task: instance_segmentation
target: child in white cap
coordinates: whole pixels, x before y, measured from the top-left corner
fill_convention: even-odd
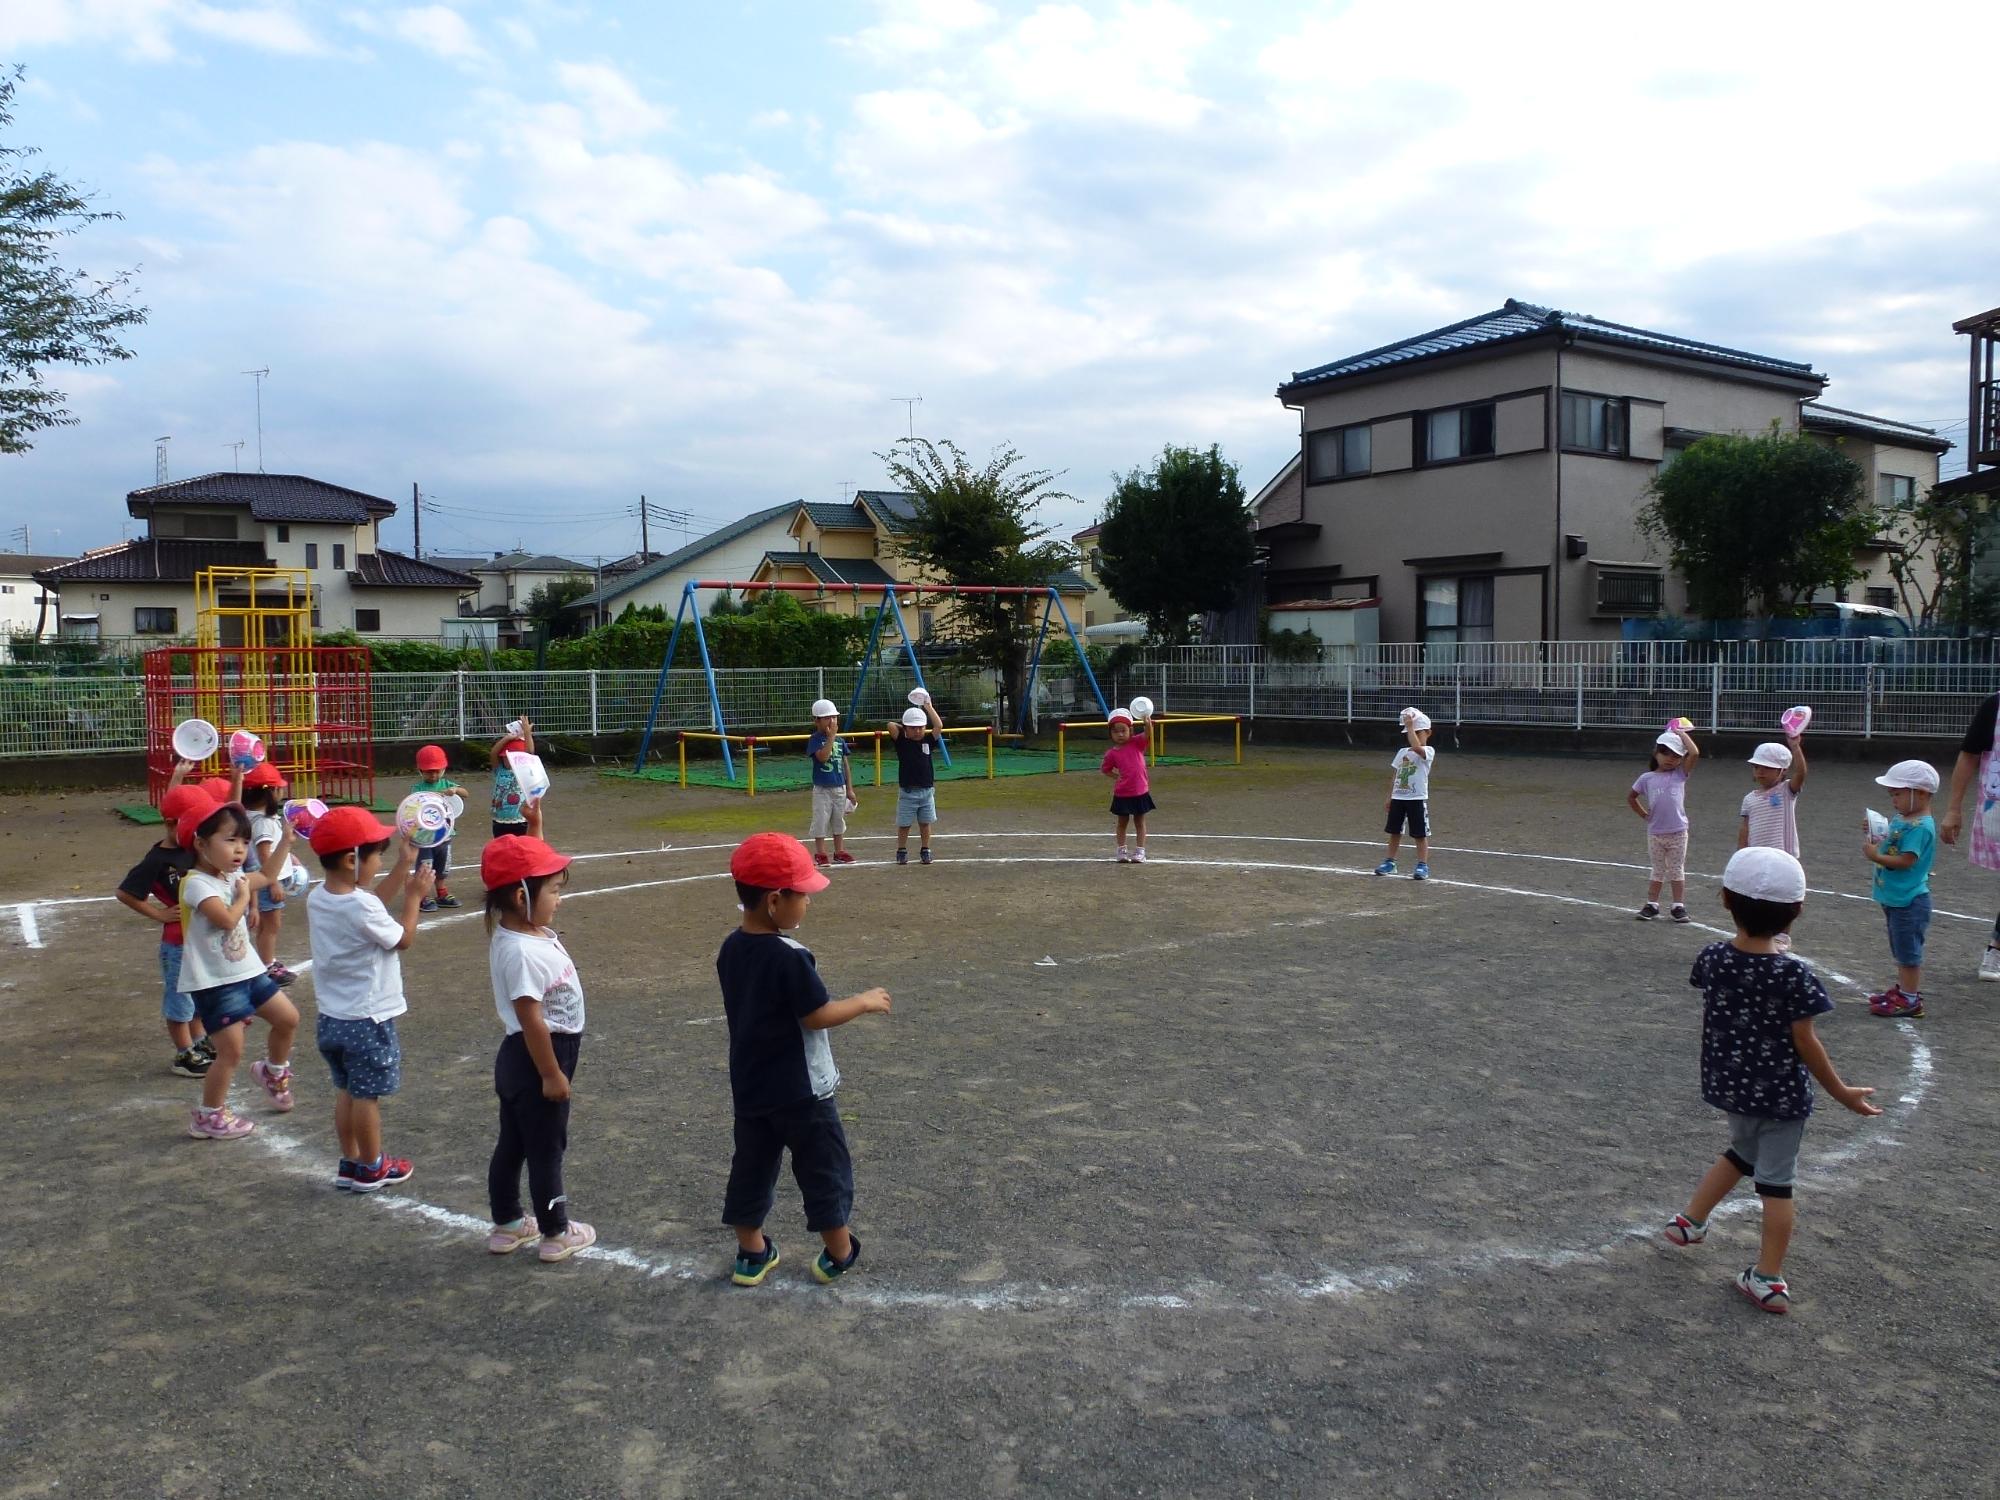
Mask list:
[[[1428,780],[1436,753],[1429,743],[1432,727],[1429,717],[1413,707],[1404,709],[1398,721],[1408,743],[1392,756],[1392,780],[1386,803],[1387,857],[1374,869],[1377,876],[1391,876],[1397,872],[1396,857],[1405,831],[1415,842],[1417,858],[1411,877],[1420,881],[1429,879],[1428,846],[1430,831],[1428,819]]]
[[[1770,742],[1759,744],[1749,759],[1755,789],[1743,797],[1737,847],[1774,847],[1801,858],[1796,819],[1796,803],[1808,774],[1801,738],[1793,734],[1784,743]]]
[[[913,823],[918,827],[920,836],[919,860],[924,866],[932,864],[931,829],[936,818],[934,753],[942,743],[943,722],[927,694],[922,705],[906,708],[899,721],[891,720],[889,727],[898,761],[897,865],[908,865],[908,834]]]
[[[1746,1176],[1752,1180],[1763,1210],[1758,1259],[1735,1279],[1740,1292],[1767,1313],[1789,1312],[1790,1292],[1782,1267],[1795,1224],[1794,1181],[1805,1124],[1813,1109],[1813,1078],[1841,1105],[1864,1117],[1883,1113],[1868,1099],[1874,1090],[1844,1083],[1814,1030],[1814,1017],[1832,1010],[1832,1002],[1810,968],[1777,952],[1773,940],[1799,917],[1806,894],[1805,874],[1796,858],[1779,849],[1755,846],[1735,852],[1725,869],[1722,900],[1735,925],[1733,939],[1704,946],[1693,965],[1689,983],[1703,991],[1701,1074],[1703,1098],[1729,1116],[1730,1146],[1708,1170],[1688,1204],[1663,1230],[1666,1240],[1687,1247],[1705,1240],[1713,1211]]]
[[[1686,782],[1701,753],[1690,732],[1685,730],[1668,730],[1657,736],[1648,771],[1637,778],[1628,792],[1628,808],[1647,821],[1651,875],[1646,900],[1635,916],[1642,921],[1654,920],[1660,915],[1659,898],[1663,884],[1672,891],[1671,919],[1685,925],[1690,919],[1685,908],[1685,863],[1689,826],[1684,804]]]
[[[829,864],[825,844],[830,836],[833,841],[832,863],[851,864],[855,858],[844,847],[847,807],[853,800],[850,758],[846,744],[838,735],[838,708],[830,699],[820,698],[810,706],[814,727],[806,749],[811,767],[812,812],[809,836],[813,839],[815,864],[823,867]]]
[[[1921,969],[1925,936],[1931,915],[1928,879],[1936,857],[1937,829],[1928,809],[1940,782],[1936,769],[1921,760],[1903,760],[1875,780],[1890,791],[1894,813],[1885,836],[1877,840],[1871,832],[1864,837],[1863,853],[1876,867],[1871,895],[1884,910],[1891,953],[1897,967],[1897,980],[1887,990],[1868,996],[1871,1013],[1891,1017],[1922,1016]]]

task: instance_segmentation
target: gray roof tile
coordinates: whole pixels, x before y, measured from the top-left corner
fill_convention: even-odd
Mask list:
[[[603,605],[665,574],[694,561],[727,543],[740,538],[764,523],[796,511],[798,502],[788,502],[752,513],[646,565],[620,575],[614,583],[608,579],[603,588],[571,602],[570,609],[593,608]]]
[[[355,559],[357,567],[347,573],[350,585],[357,587],[395,587],[450,588],[460,592],[468,592],[479,588],[479,581],[471,575],[392,551],[378,549],[371,553],[360,553]]]
[[[155,505],[215,505],[246,506],[257,521],[360,525],[396,514],[396,506],[386,499],[300,475],[220,472],[127,492],[128,513],[144,517]]]
[[[846,585],[884,585],[898,582],[872,559],[830,558],[818,552],[769,551],[765,556],[765,561],[775,566],[804,567],[818,581],[831,587]]]
[[[1942,454],[1953,445],[1930,428],[1832,407],[1819,402],[1809,401],[1801,405],[1801,421],[1805,430],[1862,436],[1878,442]]]
[[[40,570],[33,575],[40,582],[57,585],[82,582],[192,582],[198,570],[210,567],[262,567],[272,565],[260,541],[135,539],[117,547],[108,547],[54,567]]]

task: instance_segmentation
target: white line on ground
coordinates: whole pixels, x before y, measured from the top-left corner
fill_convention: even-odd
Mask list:
[[[15,907],[16,919],[21,932],[23,942],[30,948],[40,949],[45,946],[42,939],[34,905],[30,903],[23,903]]]

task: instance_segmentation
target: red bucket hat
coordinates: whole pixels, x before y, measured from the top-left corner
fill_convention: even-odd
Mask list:
[[[201,805],[193,806],[182,813],[176,825],[177,842],[182,849],[191,850],[200,826],[207,821],[225,805],[205,800]]]
[[[243,784],[247,787],[261,787],[282,786],[286,784],[287,779],[277,767],[267,760],[259,763],[245,774]]]
[[[229,777],[214,776],[205,779],[199,783],[199,788],[204,792],[218,805],[226,804],[235,799],[235,785]]]
[[[825,889],[830,882],[815,866],[811,856],[797,838],[778,832],[766,832],[753,835],[742,842],[732,854],[729,872],[737,882],[764,890],[789,890],[812,893]]]
[[[366,808],[351,805],[334,808],[315,823],[309,842],[314,852],[322,856],[335,854],[393,838],[395,830],[377,820]]]
[[[555,874],[569,866],[571,857],[558,852],[541,839],[522,835],[505,835],[494,839],[485,846],[481,859],[481,876],[484,887],[490,891],[507,887],[526,879]]]
[[[415,757],[415,764],[418,769],[427,771],[444,769],[448,763],[447,755],[443,747],[433,744],[427,744],[418,750]]]
[[[212,811],[216,803],[203,787],[197,784],[176,786],[167,791],[159,803],[159,811],[164,822],[170,825],[177,825],[180,818],[186,813],[197,808]]]

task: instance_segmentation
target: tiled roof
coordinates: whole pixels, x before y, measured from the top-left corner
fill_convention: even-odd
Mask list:
[[[1832,407],[1819,402],[1809,401],[1801,405],[1801,420],[1804,430],[1866,437],[1877,442],[1943,454],[1953,445],[1928,428]]]
[[[374,552],[357,554],[356,567],[347,574],[350,585],[356,587],[450,588],[461,593],[478,589],[479,581],[470,574],[443,567],[396,552],[378,549]]]
[[[487,559],[477,555],[452,555],[433,553],[424,555],[423,561],[432,565],[464,572],[469,572]]]
[[[396,513],[396,505],[385,499],[299,475],[222,472],[140,489],[127,493],[128,513],[144,517],[154,506],[191,504],[247,506],[256,521],[361,525]]]
[[[1077,570],[1063,570],[1049,577],[1048,584],[1063,593],[1089,593],[1090,585]]]
[[[885,529],[896,535],[907,531],[915,516],[915,498],[907,492],[894,491],[860,490],[856,492],[855,500],[863,504],[880,519]]]
[[[136,539],[121,546],[102,548],[74,561],[35,572],[37,581],[58,586],[82,582],[193,582],[196,572],[207,567],[259,567],[271,565],[261,542],[167,539]]]
[[[476,562],[470,571],[481,572],[545,572],[574,574],[582,576],[594,575],[594,566],[553,555],[512,552]]]
[[[798,506],[820,529],[875,531],[875,523],[858,504],[817,503],[799,501]]]
[[[1510,299],[1500,309],[1294,374],[1281,390],[1330,381],[1467,350],[1555,334],[1565,334],[1578,341],[1643,349],[1822,384],[1826,378],[1815,373],[1809,365],[1660,333]]]
[[[830,558],[818,552],[771,551],[766,553],[764,562],[775,567],[805,568],[818,581],[831,587],[843,585],[884,585],[898,582],[872,559]]]
[[[1071,534],[1071,541],[1080,541],[1087,537],[1094,537],[1101,532],[1102,523],[1100,522]]]
[[[797,509],[797,502],[790,502],[752,513],[646,565],[621,575],[614,583],[608,579],[601,589],[571,602],[569,609],[593,608],[604,604],[660,576],[694,561],[729,542],[738,539],[767,522],[790,515]]]
[[[9,576],[25,576],[76,561],[75,556],[0,553],[0,573]]]

